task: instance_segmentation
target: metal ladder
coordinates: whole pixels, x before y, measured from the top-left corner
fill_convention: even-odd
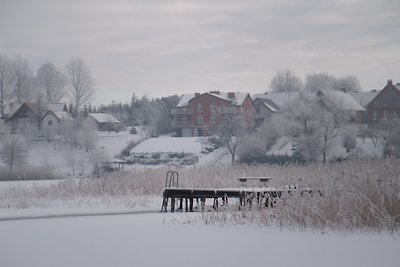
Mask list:
[[[166,173],[165,184],[165,188],[173,188],[178,187],[179,183],[179,175],[177,171],[169,171]],[[161,210],[161,212],[167,212],[168,202],[168,198],[164,196],[164,192],[163,195],[163,200]],[[171,207],[174,207],[171,209],[174,209],[175,204],[175,200],[173,197],[171,200]]]

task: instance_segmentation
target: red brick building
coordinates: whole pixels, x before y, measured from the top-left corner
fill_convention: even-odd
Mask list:
[[[208,93],[183,95],[176,108],[171,110],[171,113],[173,117],[172,125],[176,130],[178,136],[205,136],[209,135],[209,130],[219,125],[226,117],[234,115],[245,116],[250,120],[254,120],[255,114],[255,108],[252,100],[249,94],[245,93],[235,93],[231,92],[227,93],[213,92]]]
[[[374,125],[382,123],[389,123],[392,121],[400,119],[400,84],[393,85],[392,80],[388,80],[387,84],[373,99],[367,106],[367,119],[368,125]]]

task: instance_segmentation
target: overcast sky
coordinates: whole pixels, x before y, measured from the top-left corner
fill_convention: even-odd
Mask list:
[[[282,0],[278,1],[256,0],[191,0],[187,1],[147,0],[137,1],[81,0],[77,1],[45,0],[0,0],[0,53],[10,57],[21,55],[29,61],[35,71],[43,64],[50,61],[63,70],[68,59],[74,56],[81,57],[89,66],[96,84],[96,98],[94,103],[128,102],[134,92],[138,97],[146,94],[151,97],[215,90],[261,93],[268,89],[269,81],[277,70],[289,68],[302,78],[308,73],[327,72],[337,76],[353,74],[359,78],[363,90],[381,89],[389,78],[400,83],[400,0],[332,0],[328,1],[314,0]]]

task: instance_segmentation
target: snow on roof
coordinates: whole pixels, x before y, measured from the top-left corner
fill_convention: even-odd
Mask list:
[[[273,112],[278,112],[280,110],[278,106],[275,104],[269,99],[264,99],[258,98],[259,101],[265,106]]]
[[[68,112],[64,111],[50,111],[60,120],[72,120],[72,118],[70,114]]]
[[[101,123],[111,123],[109,122],[116,123],[122,123],[112,115],[107,113],[88,113],[88,116],[92,117],[96,122]]]
[[[47,109],[51,111],[64,111],[64,109],[66,106],[66,104],[64,103],[48,103],[47,105]]]
[[[189,101],[196,96],[194,95],[196,94],[184,94],[180,100],[176,107],[184,107],[189,105]]]
[[[215,94],[211,94],[217,96],[218,96],[230,101],[233,101],[234,104],[237,105],[241,106],[243,103],[245,99],[248,94],[249,93],[234,92],[234,98],[230,98],[228,97],[230,93],[220,93],[220,95]]]
[[[264,99],[268,99],[270,100],[281,109],[287,108],[292,103],[296,100],[300,93],[298,92],[293,92],[287,93],[289,92],[284,93],[272,92],[274,93],[261,94],[257,94],[253,95],[253,101],[257,98]]]
[[[214,93],[206,93],[216,97],[217,97],[221,99],[229,101],[236,105],[242,105],[248,93],[235,92],[234,94],[234,98],[229,98],[230,93],[222,93],[218,94]],[[190,101],[197,96],[194,94],[184,94],[180,100],[176,107],[183,107],[188,106]]]
[[[378,94],[381,91],[379,90],[372,90],[374,91],[362,92],[352,92],[350,93],[355,100],[362,106],[365,108]]]
[[[320,90],[333,104],[340,109],[344,110],[355,111],[364,111],[365,109],[349,94],[341,91],[335,90]]]

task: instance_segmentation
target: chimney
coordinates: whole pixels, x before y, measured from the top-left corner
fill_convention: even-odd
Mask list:
[[[228,92],[228,98],[230,99],[234,99],[235,97],[235,93],[233,92]]]
[[[387,84],[392,85],[392,79],[389,79],[387,82]]]

